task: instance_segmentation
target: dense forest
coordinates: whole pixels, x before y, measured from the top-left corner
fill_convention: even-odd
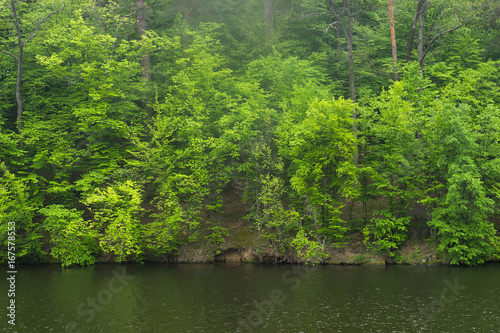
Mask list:
[[[367,249],[397,262],[398,248],[410,238],[426,239],[451,264],[477,265],[500,256],[500,167],[500,2],[492,0],[133,0],[32,0],[26,1],[0,0],[0,260],[8,261],[8,221],[16,222],[16,253],[19,262],[59,262],[63,265],[86,265],[101,261],[117,262],[155,260],[175,256],[180,247],[189,244],[219,253],[232,227],[220,219],[227,198],[236,198],[244,208],[233,221],[243,221],[256,236],[255,249],[270,248],[285,257],[321,263],[326,247],[339,248],[360,234]]]

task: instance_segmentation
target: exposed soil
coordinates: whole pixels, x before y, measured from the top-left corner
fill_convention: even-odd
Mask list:
[[[192,243],[181,247],[174,261],[190,263],[203,262],[255,262],[284,263],[307,263],[295,254],[287,254],[279,253],[261,240],[258,233],[245,218],[250,208],[248,203],[242,203],[241,194],[237,189],[232,188],[222,193],[222,211],[212,214],[211,219],[220,222],[221,226],[228,230],[228,234],[217,248],[208,246],[201,243]],[[407,264],[427,264],[446,263],[431,244],[421,238],[428,237],[426,223],[427,215],[424,207],[418,207],[411,213],[414,217],[412,227],[413,233],[410,240],[401,245],[392,263]],[[391,261],[383,255],[370,251],[363,243],[363,234],[359,232],[350,235],[348,241],[340,245],[327,245],[324,252],[323,264],[384,264]],[[359,202],[352,205],[348,203],[344,208],[342,217],[347,220],[349,216],[361,220],[362,216],[358,213],[362,210]],[[375,210],[382,208],[383,202],[370,201],[367,206],[369,216]]]

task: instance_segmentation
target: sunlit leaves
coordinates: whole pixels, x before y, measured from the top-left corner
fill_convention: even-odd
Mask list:
[[[40,213],[46,216],[44,223],[44,229],[50,233],[52,247],[51,254],[55,259],[60,260],[62,266],[79,265],[86,265],[93,264],[96,260],[97,248],[97,239],[98,235],[97,232],[88,221],[84,221],[82,217],[82,212],[75,209],[68,209],[61,205],[51,205],[44,208],[40,209]]]
[[[141,206],[142,201],[141,194],[141,190],[138,185],[129,180],[103,189],[98,188],[92,194],[85,198],[84,204],[88,206],[93,217],[93,224],[95,229],[99,234],[99,245],[102,251],[110,255],[114,255],[117,262],[129,260],[140,260],[142,256],[143,250],[142,227],[140,223],[140,214],[143,209]]]

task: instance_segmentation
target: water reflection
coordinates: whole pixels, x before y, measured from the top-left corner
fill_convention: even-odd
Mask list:
[[[236,264],[184,265],[146,264],[142,265],[97,265],[92,267],[63,269],[57,266],[23,266],[18,275],[16,300],[17,308],[16,328],[12,329],[4,320],[0,327],[7,332],[249,332],[496,332],[500,317],[498,299],[500,295],[498,280],[500,265],[488,265],[472,268],[450,267],[388,266],[319,266],[313,267]],[[0,281],[0,289],[7,290],[7,281]]]

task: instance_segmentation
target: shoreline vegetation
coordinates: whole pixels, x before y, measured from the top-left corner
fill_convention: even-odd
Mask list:
[[[479,265],[500,257],[500,1],[421,0],[375,1],[347,0],[267,0],[263,0],[121,1],[96,0],[6,1],[0,1],[0,264],[15,258],[16,263],[59,262],[62,266],[91,265],[97,262],[127,262],[164,261],[197,262],[237,260],[282,263],[398,263]]]

